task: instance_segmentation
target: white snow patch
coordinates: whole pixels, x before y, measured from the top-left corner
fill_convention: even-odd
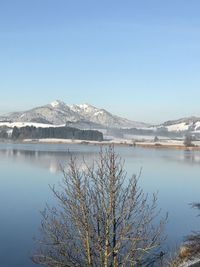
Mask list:
[[[189,126],[188,124],[187,126],[185,122],[177,124],[174,124],[169,126],[165,126],[166,129],[167,127],[168,131],[178,131],[176,132],[180,131],[184,131],[188,130]]]
[[[4,126],[7,127],[12,128],[17,127],[19,128],[29,126],[33,126],[37,128],[39,127],[43,128],[56,127],[62,127],[66,126],[64,124],[60,125],[56,125],[48,124],[41,123],[27,122],[0,122],[0,127]]]
[[[60,106],[61,105],[67,105],[63,102],[58,100],[56,100],[52,102],[51,105],[51,106],[55,108],[56,107]]]
[[[100,110],[100,111],[95,112],[94,115],[95,116],[97,116],[103,114],[103,111]]]
[[[200,121],[197,121],[195,124],[195,130],[200,127]]]
[[[76,105],[79,107],[85,109],[86,109],[90,106],[87,104],[79,104],[81,105]]]

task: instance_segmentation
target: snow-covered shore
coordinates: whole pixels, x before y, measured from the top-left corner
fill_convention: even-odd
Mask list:
[[[183,141],[168,140],[163,142],[133,142],[132,140],[118,139],[111,140],[97,141],[82,140],[66,139],[57,139],[48,138],[44,139],[25,139],[21,141],[24,143],[31,143],[60,144],[74,144],[103,145],[108,145],[113,144],[119,146],[136,146],[148,148],[168,148],[175,149],[200,150],[200,141],[199,144],[191,147],[185,147],[183,143]]]

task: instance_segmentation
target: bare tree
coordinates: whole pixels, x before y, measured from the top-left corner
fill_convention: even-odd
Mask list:
[[[159,140],[159,139],[156,135],[154,138],[154,142],[158,142]]]
[[[188,147],[194,146],[193,142],[192,144],[193,139],[191,135],[186,135],[184,140],[184,144],[187,148]]]
[[[153,195],[151,201],[138,185],[138,178],[134,175],[130,178],[128,178],[124,169],[124,164],[119,156],[114,152],[114,148],[111,147],[105,151],[100,151],[98,160],[93,163],[92,167],[84,162],[84,169],[79,167],[75,159],[71,159],[67,171],[62,170],[64,176],[61,190],[51,187],[53,193],[59,201],[59,206],[56,208],[47,206],[44,212],[42,212],[42,220],[41,224],[42,238],[39,242],[38,250],[32,258],[35,263],[47,266],[66,267],[91,267],[95,266],[99,267],[152,266],[156,259],[164,255],[158,250],[163,239],[162,235],[166,217],[158,221],[158,212],[156,206],[157,198],[155,194]]]

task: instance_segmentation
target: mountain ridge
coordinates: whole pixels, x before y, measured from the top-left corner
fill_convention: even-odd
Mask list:
[[[59,100],[54,101],[45,105],[33,108],[32,109],[20,112],[12,112],[5,115],[0,116],[0,123],[6,122],[17,123],[38,123],[46,125],[65,125],[70,127],[74,127],[82,129],[99,129],[114,128],[118,129],[129,128],[127,129],[133,128],[155,130],[159,130],[164,129],[170,132],[200,132],[200,117],[195,116],[185,117],[180,119],[174,120],[169,120],[157,125],[153,125],[141,122],[129,120],[128,119],[117,116],[102,108],[98,108],[88,103],[68,105],[64,102]]]
[[[77,105],[68,105],[62,101],[56,100],[48,104],[33,108],[29,110],[20,112],[13,112],[0,116],[0,121],[23,122],[34,122],[50,124],[59,125],[67,124],[71,123],[86,122],[91,126],[94,124],[104,127],[115,128],[134,128],[140,127],[140,128],[149,126],[148,124],[141,122],[133,121],[114,115],[106,110],[101,108],[98,108],[92,105],[86,103]]]

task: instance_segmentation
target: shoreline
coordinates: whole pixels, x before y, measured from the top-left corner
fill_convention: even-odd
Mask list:
[[[176,150],[195,151],[200,151],[200,146],[193,146],[187,147],[180,143],[179,144],[171,142],[166,143],[166,142],[153,143],[149,142],[134,142],[134,143],[130,140],[110,140],[98,141],[82,140],[62,139],[27,139],[23,140],[19,140],[18,142],[13,142],[11,143],[30,144],[53,144],[84,145],[92,145],[107,146],[112,145],[116,146],[135,147],[139,147],[151,149],[171,149]]]

